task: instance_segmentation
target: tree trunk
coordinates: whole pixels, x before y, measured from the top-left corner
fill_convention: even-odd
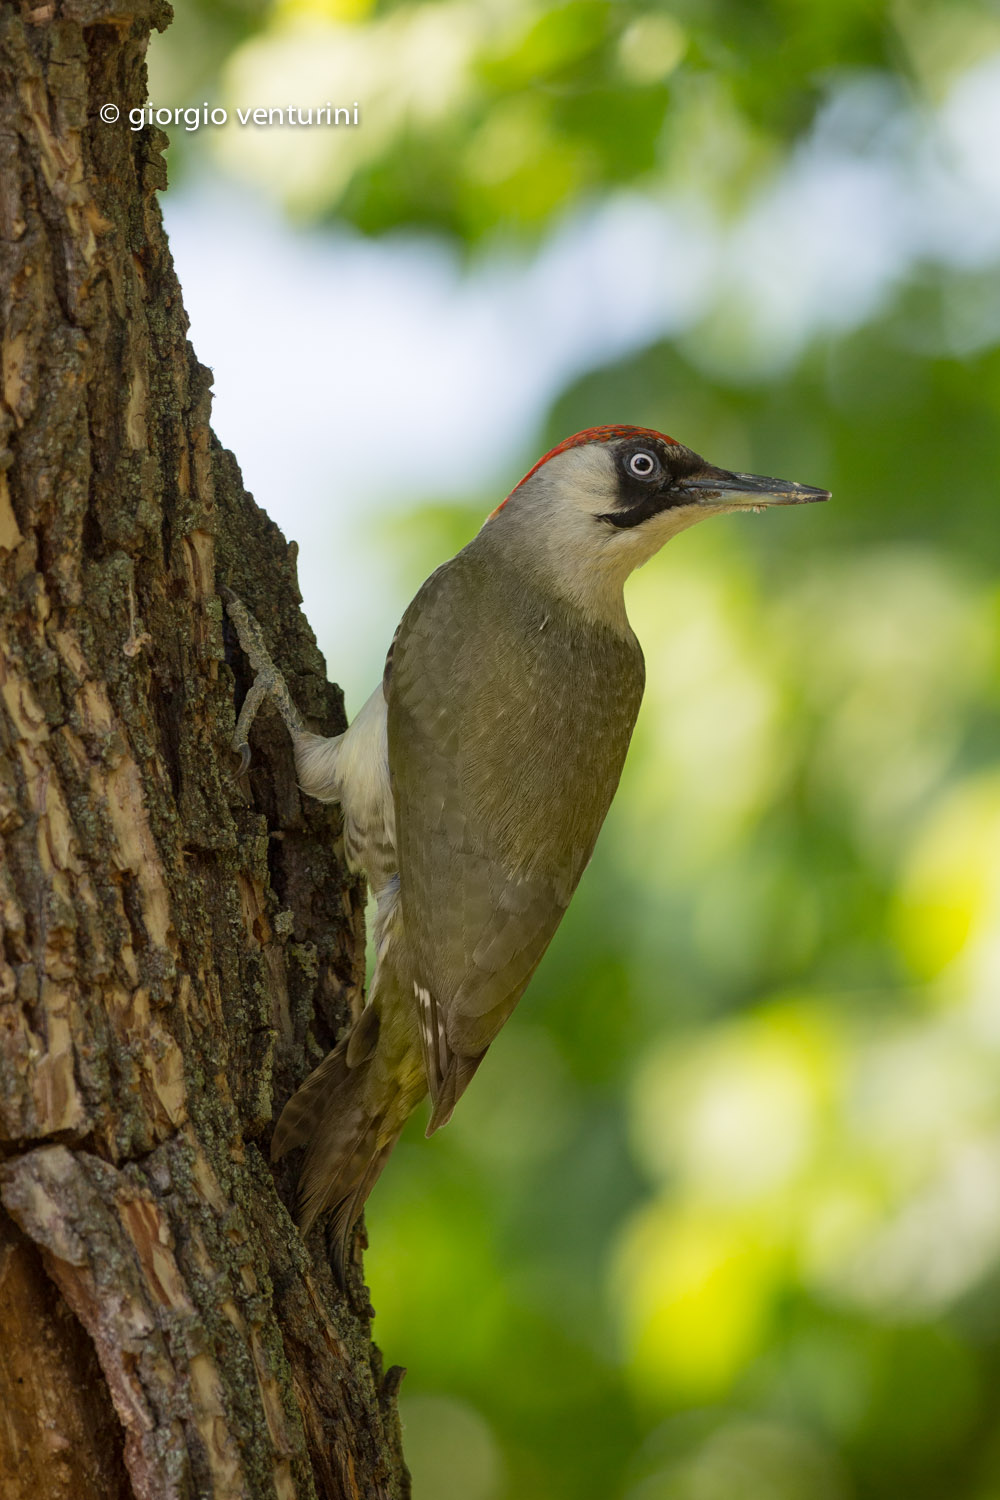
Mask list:
[[[258,616],[303,713],[322,732],[343,728],[343,708],[298,605],[294,550],[243,490],[236,464],[209,431],[210,374],[195,361],[154,193],[166,183],[158,130],[131,131],[126,112],[144,104],[147,36],[170,15],[158,0],[29,0],[0,7],[0,286],[4,301],[0,421],[0,1195],[0,1490],[5,1500],[112,1500],[116,1497],[406,1497],[395,1404],[399,1370],[382,1374],[357,1266],[350,1299],[337,1294],[318,1235],[311,1255],[288,1216],[295,1166],[273,1174],[266,1155],[272,1117],[359,1002],[363,977],[363,893],[341,864],[336,812],[300,800],[286,736],[274,714],[262,713],[250,776],[237,783],[228,744],[248,670],[224,619],[216,582],[228,582]],[[121,108],[116,126],[98,118],[105,101]]]

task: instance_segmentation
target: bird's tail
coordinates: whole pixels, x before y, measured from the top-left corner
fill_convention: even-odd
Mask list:
[[[370,1003],[347,1037],[324,1059],[285,1105],[272,1137],[271,1156],[274,1161],[298,1145],[307,1148],[299,1180],[299,1226],[304,1236],[321,1213],[332,1211],[337,1275],[344,1286],[352,1230],[408,1116],[426,1090],[417,1039],[409,1039],[389,1015],[384,1023],[374,1005]]]

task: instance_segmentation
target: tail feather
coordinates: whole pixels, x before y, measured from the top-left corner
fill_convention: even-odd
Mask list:
[[[299,1180],[299,1226],[304,1236],[320,1215],[331,1212],[337,1272],[343,1280],[354,1225],[397,1140],[406,1119],[428,1090],[412,1003],[412,985],[407,972],[399,973],[399,958],[406,962],[404,949],[395,957],[389,939],[383,945],[369,1003],[351,1032],[334,1048],[286,1103],[272,1136],[271,1155],[274,1161],[296,1146],[306,1148]]]
[[[337,1249],[337,1272],[343,1285],[352,1229],[394,1145],[398,1129],[393,1132],[382,1113],[373,1113],[367,1096],[373,1048],[353,1068],[348,1060],[351,1037],[346,1038],[323,1061],[285,1105],[272,1137],[271,1156],[275,1161],[291,1149],[305,1145],[306,1151],[298,1187],[298,1224],[304,1237],[322,1212],[334,1210],[333,1232]]]
[[[371,1157],[362,1177],[352,1192],[334,1207],[331,1225],[335,1273],[339,1286],[343,1289],[346,1285],[348,1264],[354,1228],[370,1193],[382,1170],[395,1143],[395,1139]],[[302,1233],[307,1232],[308,1225],[303,1222]]]
[[[277,1161],[290,1150],[309,1144],[317,1130],[324,1111],[331,1098],[337,1094],[349,1075],[347,1060],[348,1037],[329,1053],[285,1104],[272,1136],[270,1151],[272,1161]]]
[[[361,1101],[358,1074],[352,1072],[334,1097],[330,1098],[314,1135],[307,1147],[298,1186],[298,1223],[304,1237],[318,1217],[331,1209],[336,1214],[351,1209],[351,1224],[359,1215],[396,1138],[398,1130],[390,1130],[389,1139],[385,1139],[387,1123],[383,1114],[370,1115]]]
[[[286,1103],[274,1131],[271,1144],[272,1161],[303,1145],[306,1149],[299,1179],[297,1221],[305,1237],[319,1216],[331,1210],[336,1273],[343,1286],[354,1225],[391,1152],[408,1112],[398,1110],[396,1087],[379,1088],[377,1050],[379,1027],[370,1010],[366,1010],[352,1032],[330,1053]]]

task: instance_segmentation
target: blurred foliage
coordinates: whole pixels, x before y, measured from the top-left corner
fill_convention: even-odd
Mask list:
[[[425,1143],[415,1119],[370,1204],[368,1270],[385,1354],[410,1366],[402,1400],[417,1500],[999,1500],[1000,1488],[1000,598],[997,580],[997,417],[1000,406],[1000,281],[995,254],[964,264],[912,263],[848,329],[822,332],[754,365],[761,332],[735,317],[724,294],[677,337],[578,376],[549,412],[538,448],[590,424],[626,420],[672,431],[719,463],[831,486],[831,506],[718,521],[677,539],[630,584],[630,614],[647,651],[648,693],[623,782],[594,861],[521,1008],[501,1035],[448,1130]],[[932,111],[966,71],[1000,48],[998,7],[950,0],[680,0],[672,5],[277,0],[274,5],[189,3],[153,58],[153,98],[272,105],[362,101],[364,130],[303,136],[217,132],[206,148],[302,216],[338,215],[369,231],[422,225],[466,244],[538,235],[581,199],[628,188],[712,213],[735,212],[791,160],[838,81],[863,71],[918,113]],[[431,505],[383,532],[400,561],[401,597],[472,534],[495,495],[467,510]],[[958,249],[973,222],[953,224]]]
[[[574,201],[631,183],[653,192],[680,188],[724,204],[738,204],[807,129],[839,77],[868,70],[892,76],[915,101],[933,101],[963,68],[1000,42],[1000,14],[988,0],[895,0],[678,0],[668,7],[629,0],[570,0],[558,5],[532,0],[274,0],[188,0],[152,56],[151,97],[156,103],[276,107],[360,106],[362,126],[300,132],[251,127],[217,132],[211,141],[225,167],[267,189],[300,216],[335,214],[372,233],[404,225],[443,230],[470,244],[485,237],[534,235]]]

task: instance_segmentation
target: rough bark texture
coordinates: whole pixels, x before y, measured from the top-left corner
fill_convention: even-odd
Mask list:
[[[361,995],[363,894],[341,866],[336,814],[299,798],[284,731],[263,713],[250,778],[238,785],[227,746],[247,669],[227,630],[215,585],[228,582],[257,614],[313,728],[343,728],[343,707],[300,611],[293,550],[243,490],[236,464],[209,431],[209,373],[195,361],[154,193],[165,184],[162,134],[101,123],[100,104],[142,105],[148,32],[170,16],[155,0],[0,5],[0,287],[4,315],[0,377],[0,1340],[0,1491],[6,1500],[220,1497],[403,1497],[409,1492],[394,1407],[398,1371],[382,1376],[358,1268],[350,1300],[338,1296],[319,1240],[309,1254],[286,1212],[294,1166],[276,1180],[266,1160],[272,1115],[320,1055]]]

